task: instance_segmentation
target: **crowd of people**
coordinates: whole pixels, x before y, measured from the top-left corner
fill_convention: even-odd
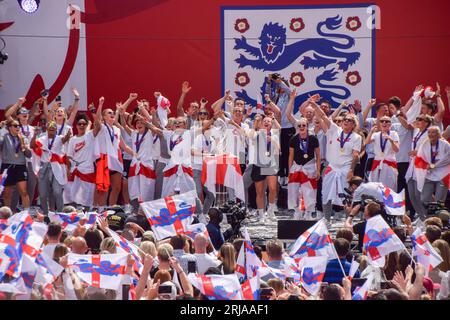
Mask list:
[[[326,220],[329,228],[333,221],[345,222],[332,241],[339,258],[328,261],[320,292],[314,295],[292,281],[273,275],[260,280],[260,298],[281,300],[294,299],[350,300],[355,289],[348,277],[353,260],[360,263],[355,278],[367,278],[371,273],[376,275],[367,298],[385,300],[448,299],[450,279],[449,214],[444,211],[430,218],[430,206],[436,203],[445,205],[449,187],[450,168],[450,127],[444,128],[443,121],[446,110],[439,85],[434,90],[420,86],[416,87],[411,98],[404,106],[397,96],[384,103],[373,99],[364,108],[359,100],[351,104],[345,101],[336,109],[318,95],[313,95],[300,106],[295,106],[296,92],[278,75],[268,75],[264,106],[248,106],[244,100],[232,97],[229,90],[209,107],[205,98],[184,105],[191,88],[188,82],[184,82],[176,109],[171,108],[170,101],[159,92],[154,93],[156,106],[132,92],[124,103],[115,103],[115,110],[104,107],[106,98],[101,97],[97,105],[89,105],[86,112],[79,112],[80,93],[72,88],[74,102],[66,109],[58,98],[49,108],[46,90],[29,111],[25,106],[25,97],[6,108],[0,136],[3,203],[0,213],[6,231],[17,212],[30,211],[30,207],[40,207],[35,219],[49,225],[41,251],[64,269],[54,280],[50,289],[36,282],[26,297],[32,299],[128,299],[127,287],[134,299],[207,299],[207,295],[194,285],[190,275],[230,275],[238,272],[237,258],[246,240],[240,238],[227,243],[220,228],[224,214],[218,210],[215,194],[205,187],[202,177],[206,157],[224,154],[237,158],[243,179],[246,205],[259,224],[266,224],[266,219],[276,220],[280,193],[285,187],[288,193],[286,206],[294,220]],[[384,267],[373,266],[361,252],[366,220],[380,214],[382,204],[376,201],[362,208],[357,196],[374,193],[379,197],[380,186],[397,193],[405,191],[407,212],[402,219],[403,225],[393,228],[396,235],[406,244],[418,227],[424,228],[426,238],[443,260],[430,271],[428,267],[413,261],[408,252],[393,252],[388,255]],[[156,239],[149,221],[139,204],[187,192],[196,189],[195,220],[206,225],[207,234],[198,234],[193,238],[180,234],[161,240]],[[139,250],[139,255],[129,255],[126,268],[127,280],[122,280],[120,290],[98,288],[83,281],[71,267],[70,255],[105,255],[118,253],[116,233]],[[288,256],[280,240],[269,240],[265,252],[257,246],[251,247],[264,266],[283,271]],[[73,229],[49,218],[54,211],[81,217]],[[123,207],[123,211],[104,218],[102,213],[119,205]],[[226,187],[227,199],[239,202],[234,188]],[[87,227],[87,212],[97,212],[100,216]],[[353,203],[346,203],[342,194],[352,193]],[[21,295],[6,291],[3,298],[17,298]],[[2,283],[14,282],[14,275],[1,279]],[[363,222],[354,224],[353,219],[360,216]],[[450,106],[450,88],[445,92]],[[247,192],[254,183],[255,194]],[[354,248],[352,243],[356,238],[359,244]],[[250,203],[253,199],[257,206],[251,208]]]

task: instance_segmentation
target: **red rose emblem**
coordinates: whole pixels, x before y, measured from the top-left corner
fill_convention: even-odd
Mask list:
[[[241,73],[237,73],[235,79],[235,83],[240,86],[243,87],[244,87],[250,83],[250,79],[246,71]]]
[[[248,29],[249,31],[250,26],[246,18],[242,18],[244,19],[237,19],[234,26],[235,30],[241,33],[245,33]]]
[[[355,16],[356,17],[348,17],[346,24],[347,29],[352,30],[350,31],[355,31],[359,29],[362,25],[361,21],[360,21],[359,17]]]
[[[356,86],[358,84],[362,81],[362,79],[358,71],[353,71],[355,72],[348,72],[346,78],[346,83],[352,86]]]
[[[289,82],[293,85],[297,87],[301,86],[306,81],[304,76],[302,72],[293,72],[291,75],[290,80]]]
[[[302,18],[292,18],[290,24],[290,29],[295,32],[299,32],[305,28],[305,24]]]

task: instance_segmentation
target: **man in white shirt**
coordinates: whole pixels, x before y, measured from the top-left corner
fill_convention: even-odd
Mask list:
[[[197,260],[197,269],[199,275],[204,275],[207,270],[212,267],[216,267],[220,265],[220,261],[207,253],[207,247],[209,242],[205,235],[201,234],[197,234],[194,240],[194,244],[195,254],[194,254]]]

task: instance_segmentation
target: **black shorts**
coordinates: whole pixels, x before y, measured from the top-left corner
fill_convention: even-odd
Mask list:
[[[130,160],[124,159],[123,162],[123,169],[124,167],[123,174],[123,178],[127,179],[128,177],[129,172],[132,160]]]
[[[7,173],[7,177],[5,181],[5,186],[14,186],[19,182],[24,181],[28,181],[28,173],[27,166],[25,165],[3,164],[2,163],[1,170],[2,174],[7,169],[8,169]]]
[[[265,168],[262,168],[256,165],[253,165],[251,175],[252,181],[257,182],[259,182],[265,180],[267,176],[277,176],[278,171],[278,167],[277,166]]]

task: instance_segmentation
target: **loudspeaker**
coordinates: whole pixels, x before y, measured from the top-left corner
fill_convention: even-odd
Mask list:
[[[305,220],[278,220],[277,233],[277,238],[281,240],[295,240],[303,233],[315,224],[317,223],[317,221]]]

